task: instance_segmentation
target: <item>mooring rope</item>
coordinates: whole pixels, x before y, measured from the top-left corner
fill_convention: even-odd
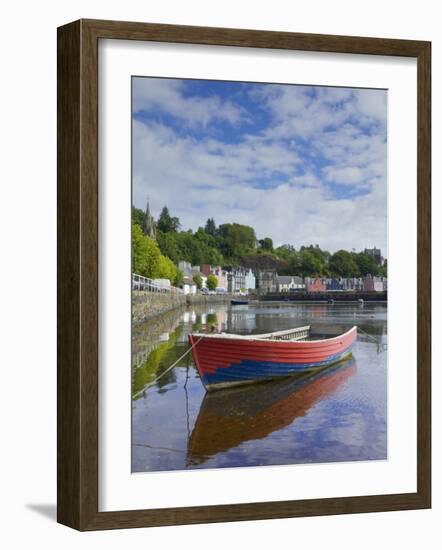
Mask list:
[[[371,335],[362,329],[358,326],[358,330],[375,343],[377,344],[378,348],[378,352],[386,351],[387,349],[387,344],[381,342],[381,338],[377,338],[372,335]]]
[[[358,326],[357,328],[359,332],[360,332],[366,335],[368,338],[377,343],[379,343],[379,339],[372,335],[368,333]]]
[[[183,354],[171,365],[157,377],[145,386],[135,394],[131,397],[134,399],[143,393],[150,387],[153,385],[168,372],[173,368],[186,356],[190,353],[193,349],[204,337],[200,337],[192,346],[188,348],[184,354]]]

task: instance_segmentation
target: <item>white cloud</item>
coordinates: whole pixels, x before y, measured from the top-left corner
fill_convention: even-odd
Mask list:
[[[223,101],[217,96],[206,97],[186,96],[182,93],[185,86],[185,81],[172,79],[148,78],[136,78],[133,82],[133,112],[146,111],[150,112],[159,111],[167,113],[192,125],[198,125],[207,126],[213,119],[224,120],[233,125],[242,120],[247,120],[247,113],[230,101]]]
[[[387,173],[386,120],[386,92],[358,91],[346,89],[320,88],[314,95],[308,87],[281,86],[275,87],[259,86],[252,94],[272,115],[270,124],[263,131],[245,136],[236,144],[228,143],[209,137],[197,140],[190,133],[179,135],[161,123],[134,121],[134,204],[142,209],[149,194],[154,216],[158,216],[163,205],[180,218],[183,229],[196,229],[212,216],[218,224],[234,221],[253,226],[259,239],[269,235],[276,244],[290,243],[298,247],[303,244],[317,244],[332,251],[342,248],[359,249],[376,244],[386,253],[387,245],[386,219]],[[188,125],[213,123],[214,116],[235,123],[243,114],[243,108],[217,98],[197,99],[182,95],[179,82],[158,80],[155,91],[151,86],[139,87],[143,95],[137,99],[136,106],[143,102],[180,118]],[[357,192],[352,198],[338,197],[333,189],[333,183]],[[218,106],[214,115],[212,102]]]
[[[261,156],[258,151],[243,156],[239,153],[233,156],[230,146],[215,156],[211,153],[209,146],[183,139],[162,139],[162,131],[136,122],[136,155],[139,160],[134,168],[134,198],[136,206],[143,207],[148,194],[156,217],[163,205],[167,204],[172,213],[179,216],[184,229],[195,229],[204,224],[207,217],[214,217],[218,224],[235,221],[253,226],[259,238],[270,236],[276,244],[290,243],[296,246],[312,243],[331,250],[354,247],[361,249],[373,242],[385,249],[385,188],[381,185],[375,187],[376,192],[349,200],[329,200],[329,193],[314,174],[294,175],[289,183],[281,184],[270,189],[256,188],[250,180],[257,163],[264,170],[266,158],[272,166],[274,159],[271,154]]]

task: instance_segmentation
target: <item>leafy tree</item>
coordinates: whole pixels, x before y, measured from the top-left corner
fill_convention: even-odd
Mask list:
[[[182,285],[184,281],[184,277],[183,272],[179,269],[176,270],[176,275],[175,280],[174,282],[175,286],[182,286]]]
[[[331,254],[327,251],[321,249],[317,243],[314,247],[312,244],[308,246],[301,246],[300,250],[303,251],[307,251],[311,253],[320,260],[320,261],[323,265],[323,267],[325,270],[331,256]]]
[[[132,222],[138,224],[142,229],[143,225],[145,213],[142,210],[132,206]]]
[[[256,237],[254,229],[252,227],[240,224],[234,223],[232,224],[224,224],[219,227],[219,234],[222,240],[221,241],[220,247],[225,257],[235,259],[242,255],[246,254],[255,250],[256,246]]]
[[[201,275],[197,274],[196,273],[193,277],[193,281],[194,281],[198,289],[201,289],[203,281]]]
[[[215,237],[217,233],[217,230],[215,222],[213,218],[209,218],[206,223],[204,230],[208,235]]]
[[[353,257],[358,267],[359,271],[362,276],[369,274],[371,274],[375,276],[378,275],[380,270],[375,261],[373,257],[368,254],[362,252],[357,254],[353,254]]]
[[[344,277],[355,277],[359,276],[359,268],[351,253],[347,251],[343,250],[339,250],[333,254],[330,258],[329,265],[330,270],[333,275]]]
[[[140,275],[150,278],[154,278],[158,276],[158,265],[161,254],[158,246],[155,241],[144,235],[141,228],[138,224],[132,223],[132,271]]]
[[[207,288],[210,290],[214,290],[216,289],[218,284],[218,280],[216,276],[212,274],[209,274],[207,278]]]
[[[173,262],[177,264],[181,259],[187,259],[182,257],[178,242],[179,240],[178,233],[164,233],[161,231],[157,231],[157,242],[160,248],[162,254],[170,258]]]
[[[172,232],[177,232],[180,227],[180,223],[178,217],[171,217],[167,206],[164,206],[162,210],[159,218],[157,224],[157,228],[161,231],[165,233]]]
[[[295,252],[289,257],[288,261],[289,267],[289,275],[301,275],[303,274],[302,267],[302,257],[300,253],[296,252]]]
[[[274,250],[274,253],[280,258],[289,261],[289,260],[292,256],[292,255],[296,254],[296,250],[295,247],[289,244],[283,244]]]
[[[267,237],[258,241],[261,249],[267,251],[272,251],[273,249],[273,241],[271,238]]]
[[[177,268],[173,262],[166,256],[160,255],[158,262],[157,275],[158,278],[162,278],[169,279],[172,283],[176,280]]]
[[[322,274],[325,267],[324,262],[321,261],[318,256],[311,251],[305,249],[300,252],[298,262],[299,260],[299,268],[300,273],[304,276],[318,276]]]

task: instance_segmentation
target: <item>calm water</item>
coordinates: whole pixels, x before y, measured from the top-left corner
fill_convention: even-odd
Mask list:
[[[132,467],[133,472],[326,462],[387,459],[387,306],[383,304],[251,304],[247,306],[230,307],[226,305],[175,312],[135,328],[133,336]],[[335,335],[357,324],[364,332],[359,334],[352,359],[310,377],[292,378],[206,394],[190,354],[175,367],[149,387],[152,382],[186,351],[188,332],[210,330],[214,325],[217,330],[244,334],[269,332],[309,324],[315,335]]]

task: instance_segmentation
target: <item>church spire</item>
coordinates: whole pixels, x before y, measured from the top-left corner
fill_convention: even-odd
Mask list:
[[[152,214],[151,216],[149,201],[149,197],[147,197],[147,201],[145,214],[143,224],[143,233],[153,239],[157,238],[156,237],[156,229],[154,220]]]

